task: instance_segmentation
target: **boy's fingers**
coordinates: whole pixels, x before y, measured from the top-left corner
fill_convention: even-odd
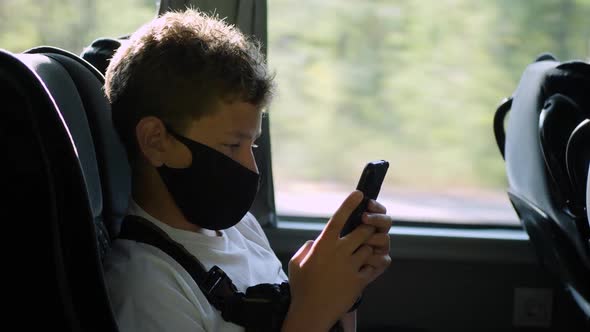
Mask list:
[[[342,240],[343,250],[346,250],[346,253],[352,254],[354,252],[363,244],[374,234],[376,230],[374,226],[361,224],[355,229],[350,233],[343,237]]]
[[[290,263],[288,264],[295,264],[296,266],[300,266],[303,261],[307,256],[307,255],[313,246],[314,242],[315,241],[309,240],[299,249],[291,259]]]
[[[391,263],[391,257],[388,255],[372,255],[367,259],[365,264],[373,267],[377,270],[385,270]]]
[[[354,210],[361,202],[363,198],[363,193],[357,190],[351,193],[344,201],[332,217],[328,222],[323,231],[320,237],[328,237],[338,239],[346,221],[350,215]]]
[[[387,233],[391,227],[392,223],[392,219],[390,216],[383,214],[364,213],[362,217],[362,221],[364,224],[373,226],[376,228],[378,233]]]
[[[377,213],[386,214],[387,212],[387,210],[385,206],[384,206],[380,203],[376,201],[371,199],[368,204],[367,210],[370,212]]]
[[[375,253],[382,254],[380,253],[385,254],[389,253],[390,245],[390,239],[388,234],[386,233],[374,233],[369,239],[366,243],[366,244],[371,246],[375,249]]]
[[[362,245],[364,246],[359,247],[356,251],[352,256],[352,266],[357,270],[359,270],[363,265],[367,264],[367,260],[373,255],[373,248],[367,245]]]
[[[369,265],[364,265],[360,268],[359,273],[360,277],[367,283],[368,283],[372,280],[376,270],[373,266]]]

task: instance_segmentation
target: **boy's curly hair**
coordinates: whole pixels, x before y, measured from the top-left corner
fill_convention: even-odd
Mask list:
[[[106,72],[105,92],[112,106],[113,122],[133,164],[139,153],[135,133],[135,128],[140,119],[146,116],[155,116],[184,132],[190,120],[199,118],[215,111],[215,104],[219,101],[244,101],[262,108],[269,102],[273,88],[273,77],[267,70],[265,59],[261,52],[259,43],[243,35],[236,27],[229,25],[217,18],[192,9],[181,12],[169,12],[143,26],[131,36],[129,42],[120,47],[114,55]]]

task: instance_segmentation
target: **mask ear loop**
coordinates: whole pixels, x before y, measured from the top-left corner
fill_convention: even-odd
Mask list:
[[[173,129],[172,128],[172,127],[165,122],[163,122],[165,128],[168,133],[170,134],[176,139],[180,141],[184,144],[186,145],[188,139],[185,137],[181,135]]]
[[[195,157],[195,151],[189,147],[194,144],[190,139],[189,139],[181,135],[173,129],[170,125],[163,121],[162,121],[167,132],[184,145],[188,149],[191,154],[191,164],[187,167],[191,167]]]

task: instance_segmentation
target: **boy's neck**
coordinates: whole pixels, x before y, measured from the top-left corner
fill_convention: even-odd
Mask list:
[[[133,176],[132,187],[132,196],[135,202],[145,211],[150,215],[160,221],[174,228],[182,230],[200,233],[210,236],[220,236],[221,232],[202,228],[192,223],[188,222],[175,203],[158,174],[152,169]]]

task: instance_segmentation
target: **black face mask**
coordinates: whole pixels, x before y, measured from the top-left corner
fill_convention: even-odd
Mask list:
[[[186,146],[192,152],[192,161],[190,166],[186,168],[173,168],[163,165],[157,169],[164,183],[180,210],[188,221],[202,228],[213,230],[220,230],[229,228],[237,224],[249,210],[256,196],[259,185],[259,175],[220,152],[201,143],[194,141],[176,133],[167,126],[166,127],[169,133]]]

